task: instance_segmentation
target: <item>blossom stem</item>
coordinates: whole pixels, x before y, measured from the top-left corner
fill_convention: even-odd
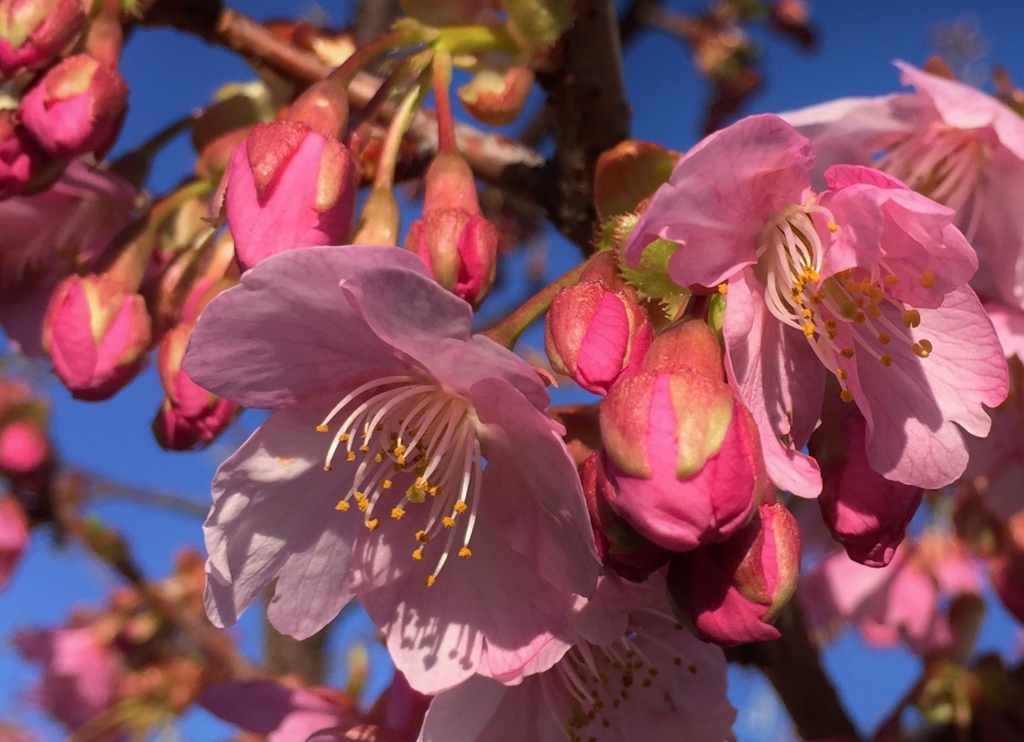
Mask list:
[[[427,87],[421,75],[415,87],[409,90],[396,111],[387,131],[377,165],[374,181],[374,188],[381,188],[392,189],[394,182],[394,176],[401,144],[417,110],[425,97]]]
[[[446,50],[440,50],[435,53],[433,60],[433,88],[435,100],[438,134],[438,151],[457,151],[449,90],[452,73],[452,63],[451,56]]]
[[[153,160],[157,154],[180,134],[191,129],[202,113],[197,111],[183,116],[155,133],[146,141],[134,149],[120,157],[110,165],[110,170],[125,178],[139,189],[148,176]]]
[[[409,27],[402,27],[372,41],[359,48],[348,57],[345,61],[329,74],[327,79],[343,84],[346,88],[351,84],[357,73],[361,70],[371,61],[380,55],[413,45],[420,44],[426,40],[419,33],[415,33]]]
[[[575,267],[534,295],[508,316],[482,334],[507,348],[512,349],[524,331],[547,311],[555,295],[562,289],[578,283],[580,277],[589,264],[589,260]]]

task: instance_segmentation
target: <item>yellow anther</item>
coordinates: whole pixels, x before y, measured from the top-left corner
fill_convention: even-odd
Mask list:
[[[452,507],[456,514],[461,514],[467,510],[467,506],[465,502],[459,501]]]
[[[876,304],[870,304],[866,307],[866,311],[869,316],[876,319],[881,317],[881,311]]]
[[[385,490],[390,489],[393,483],[390,479],[384,478],[381,483],[381,488]]]
[[[894,275],[891,274],[884,276],[883,281],[884,285],[893,286],[898,285],[899,279]]]
[[[885,354],[880,357],[880,361],[884,367],[888,367],[892,366],[893,362],[892,355]]]
[[[836,233],[839,229],[839,225],[834,222],[828,221],[827,227],[830,233]]]
[[[793,303],[798,306],[803,306],[805,302],[803,295],[798,293],[795,293],[792,299]]]
[[[857,324],[863,324],[866,320],[866,315],[862,312],[857,312],[853,317],[853,321]]]
[[[836,373],[835,371],[836,377],[840,380],[845,380],[848,376],[848,371],[842,368],[837,368]]]
[[[468,558],[472,556],[471,550],[467,547],[463,547],[458,551],[458,556],[464,558]]]
[[[927,290],[935,286],[935,275],[930,269],[926,269],[921,273],[920,280],[920,285]]]
[[[394,455],[399,456],[403,455],[407,451],[407,447],[399,443],[393,447],[392,452]]]
[[[397,456],[395,461],[396,469],[400,469],[406,465],[406,459],[404,455]]]
[[[853,358],[854,354],[854,348],[845,348],[840,351],[840,355],[845,358],[849,359]]]
[[[379,463],[383,461],[383,454],[378,452],[375,456],[374,459],[375,463]]]
[[[365,453],[369,452],[369,446],[365,444],[364,444],[359,447],[359,451],[363,453]]]
[[[813,323],[814,322],[806,321],[803,327],[803,331],[805,335],[808,339],[813,338],[815,331],[815,327]]]
[[[371,531],[373,531],[377,529],[379,525],[379,520],[375,518],[369,520],[365,523],[366,527]]]
[[[399,507],[394,507],[391,512],[391,517],[396,520],[400,520],[404,516],[406,512],[405,510]]]
[[[350,462],[355,461],[357,455],[353,452],[348,452],[346,456],[346,461]]]
[[[854,397],[852,392],[848,389],[843,389],[839,397],[845,402],[852,402]]]
[[[804,309],[802,312],[802,317],[808,320],[813,319],[814,315],[814,311],[810,309]]]
[[[329,464],[325,464],[323,468],[324,472],[329,472],[332,470],[332,466]]]
[[[864,293],[876,302],[881,301],[884,297],[884,291],[876,284],[869,284],[864,288]]]
[[[920,313],[915,309],[912,309],[903,311],[902,320],[902,324],[908,328],[919,326],[921,321]]]
[[[913,352],[920,358],[926,358],[931,354],[933,347],[929,340],[923,339],[912,345]]]
[[[719,293],[724,295],[728,293],[728,283],[721,283],[716,287]]]
[[[423,547],[421,546],[414,550],[412,554],[412,558],[417,561],[422,560],[423,553]]]
[[[328,432],[329,428],[326,424],[320,424],[316,426],[316,431],[319,433],[324,433]]]
[[[416,531],[415,538],[416,540],[424,544],[429,543],[429,537],[428,533],[424,530]]]
[[[349,441],[351,437],[348,433],[343,433],[338,435],[338,441],[342,443],[345,443]]]
[[[883,332],[878,335],[878,340],[880,344],[885,345],[889,344],[891,341],[891,337],[888,333]]]
[[[357,499],[357,505],[358,509],[362,512],[367,512],[369,505],[369,500],[365,499]]]
[[[810,280],[812,282],[816,282],[820,280],[820,276],[817,270],[811,269],[806,271],[806,275]]]
[[[425,583],[426,587],[432,587],[435,583],[436,579],[434,575],[430,575],[425,578]]]
[[[337,511],[346,512],[350,509],[350,503],[344,500],[340,500],[336,505],[335,508]]]
[[[442,518],[442,523],[444,528],[450,528],[454,527],[455,523],[454,517],[446,516]]]

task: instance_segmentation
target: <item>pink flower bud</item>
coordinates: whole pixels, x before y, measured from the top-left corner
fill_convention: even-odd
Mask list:
[[[258,124],[232,154],[223,183],[226,216],[235,244],[238,263],[245,271],[273,254],[301,247],[345,244],[351,227],[357,179],[355,159],[337,138],[318,133],[307,124],[295,120]]]
[[[17,123],[15,111],[3,110],[0,113],[0,200],[18,195],[34,174],[43,158],[43,153],[24,127]]]
[[[41,69],[47,66],[75,41],[86,27],[86,17],[81,0],[0,0],[0,72],[7,79],[21,72]]]
[[[671,551],[687,551],[703,544],[721,541],[741,528],[762,498],[767,482],[757,429],[750,413],[738,402],[727,385],[684,367],[673,373],[642,372],[622,378],[615,384],[602,404],[600,414],[602,437],[606,453],[606,470],[614,488],[614,506],[629,523],[651,541]]]
[[[620,377],[639,370],[654,336],[653,328],[643,309],[629,290],[612,290],[604,281],[590,280],[562,289],[553,299],[545,327],[545,348],[555,371],[569,376],[583,388],[594,393],[604,395]]]
[[[90,152],[101,158],[115,141],[127,111],[128,86],[117,69],[87,54],[79,54],[65,59],[47,72],[43,78],[22,97],[20,109],[24,125],[49,155],[60,159],[71,159]]]
[[[38,424],[26,419],[12,421],[0,429],[0,472],[9,475],[24,475],[32,472],[42,465],[47,457],[49,448],[45,434]]]
[[[610,503],[611,487],[601,462],[600,454],[595,453],[585,461],[579,471],[599,557],[604,565],[625,579],[639,582],[665,565],[671,555],[668,551],[649,542],[614,512]]]
[[[689,368],[708,378],[718,381],[724,381],[724,370],[722,349],[710,328],[704,322],[691,320],[670,326],[661,332],[654,340],[643,361],[643,370],[671,373],[683,368]]]
[[[439,284],[475,306],[484,300],[495,280],[498,233],[493,224],[481,215],[473,173],[463,158],[455,151],[441,151],[428,168],[425,178],[426,184],[422,219],[413,222],[405,243],[406,249],[419,255]]]
[[[157,356],[158,373],[167,395],[155,417],[152,427],[157,442],[164,448],[170,450],[189,450],[204,447],[214,440],[234,419],[240,410],[239,406],[207,391],[196,384],[181,367],[183,357],[193,325],[179,325],[162,339]]]
[[[16,565],[29,542],[28,522],[23,509],[13,497],[0,497],[0,588],[4,587],[8,581]]]
[[[755,519],[742,530],[723,543],[708,546],[689,554],[676,555],[671,563],[668,580],[668,592],[675,605],[689,616],[703,638],[722,646],[778,638],[781,634],[770,624],[793,594],[799,577],[800,535],[796,520],[783,505],[774,503],[761,506]]]
[[[533,87],[534,77],[533,71],[527,67],[513,67],[500,71],[485,67],[477,72],[470,82],[460,88],[457,95],[467,111],[478,120],[490,126],[505,126],[514,122],[519,116]]]
[[[835,404],[827,403],[826,414],[811,440],[809,450],[821,466],[823,489],[818,501],[823,519],[836,541],[843,545],[851,559],[871,567],[882,567],[890,562],[922,500],[923,488],[887,480],[869,465],[866,448],[866,420],[854,406]]]
[[[49,305],[44,323],[43,343],[53,362],[56,373],[75,398],[92,401],[109,398],[131,380],[142,367],[151,336],[150,320],[142,297],[124,287],[122,283],[107,274],[71,275],[57,287]]]

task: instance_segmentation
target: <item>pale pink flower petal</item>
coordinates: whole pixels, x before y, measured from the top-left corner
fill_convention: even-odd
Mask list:
[[[974,292],[964,286],[949,293],[939,309],[920,309],[921,326],[906,330],[913,341],[928,340],[933,348],[928,358],[919,358],[908,343],[894,342],[887,348],[893,360],[889,368],[865,353],[854,357],[854,363],[848,364],[848,383],[868,424],[867,452],[872,468],[890,479],[927,488],[941,488],[961,475],[969,459],[960,428],[973,436],[987,436],[991,423],[983,404],[994,408],[1007,396],[1008,378],[999,343]],[[901,317],[893,307],[882,307],[883,314],[898,325]]]
[[[222,683],[207,687],[198,699],[201,705],[215,715],[252,733],[265,736],[268,742],[302,742],[321,730],[354,724],[357,720],[356,714],[308,690],[285,687],[270,680],[251,680]]]
[[[770,215],[792,201],[802,201],[802,194],[810,185],[813,154],[809,141],[775,116],[764,115],[749,117],[708,137],[684,155],[674,170],[669,183],[659,188],[631,234],[625,254],[631,264],[636,264],[644,247],[658,237],[683,244],[669,262],[669,274],[681,287],[695,284],[713,286],[728,279],[743,267],[755,262],[754,244]],[[675,207],[679,202],[687,205],[685,216],[681,217]]]
[[[762,285],[747,272],[730,283],[724,327],[727,375],[758,425],[768,477],[780,488],[802,497],[816,497],[822,488],[817,462],[799,451],[807,442],[817,420],[824,391],[824,375],[816,357],[802,336],[790,332],[771,316],[765,306]]]

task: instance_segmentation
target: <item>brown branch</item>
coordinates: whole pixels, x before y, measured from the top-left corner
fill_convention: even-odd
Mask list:
[[[757,666],[772,685],[790,716],[801,739],[811,742],[833,738],[855,740],[859,739],[857,731],[822,665],[818,651],[810,639],[804,617],[798,601],[793,599],[782,611],[775,623],[782,635],[781,639],[742,646],[729,651],[730,659]]]
[[[555,141],[554,169],[557,191],[552,219],[567,237],[588,252],[596,224],[596,211],[593,204],[593,181],[596,162],[601,153],[626,139],[629,134],[631,113],[624,89],[618,22],[614,2],[610,0],[577,0],[575,23],[561,39],[561,59],[556,69],[537,77],[548,93],[548,105]]]

